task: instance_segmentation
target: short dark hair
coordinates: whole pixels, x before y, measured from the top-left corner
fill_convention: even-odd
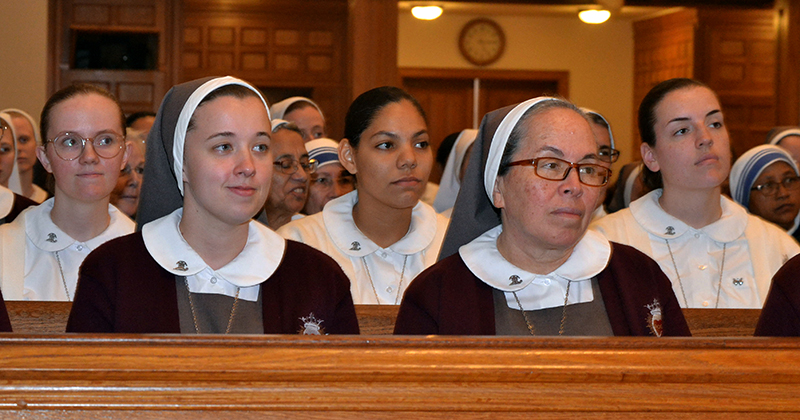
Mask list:
[[[656,120],[656,108],[667,95],[672,92],[692,87],[703,87],[711,90],[708,86],[701,82],[694,79],[684,78],[674,78],[659,83],[648,92],[643,99],[638,109],[638,126],[640,135],[642,142],[648,144],[651,148],[655,148],[656,138],[655,128]],[[660,172],[653,172],[645,164],[642,169],[643,183],[650,190],[652,190],[663,187],[663,181]]]
[[[130,114],[125,121],[126,127],[130,127],[138,120],[142,118],[151,117],[155,117],[156,113],[149,111],[141,111]]]
[[[45,104],[42,110],[40,118],[40,130],[45,146],[47,143],[47,133],[50,126],[50,119],[53,108],[60,103],[77,96],[95,94],[109,99],[113,101],[118,111],[121,130],[122,134],[126,135],[126,130],[125,117],[121,107],[115,96],[107,90],[101,87],[95,85],[84,83],[76,83],[68,86],[59,90],[50,97]]]
[[[408,101],[414,106],[425,121],[427,126],[427,118],[425,113],[418,101],[410,94],[402,89],[390,86],[382,86],[384,87],[375,88],[363,93],[356,98],[350,106],[346,114],[344,136],[353,148],[357,148],[360,141],[360,136],[371,124],[377,115],[383,108],[392,103],[398,103],[404,100]]]

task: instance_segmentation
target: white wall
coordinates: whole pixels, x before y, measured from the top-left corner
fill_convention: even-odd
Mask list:
[[[574,17],[561,16],[497,15],[490,17],[503,27],[506,37],[506,49],[504,55],[487,69],[522,70],[567,70],[570,75],[569,99],[581,106],[592,108],[605,115],[612,125],[616,141],[616,147],[623,152],[619,162],[614,168],[620,168],[622,163],[638,157],[638,150],[632,150],[633,120],[633,29],[631,20],[613,19],[601,25],[586,25]],[[458,39],[461,28],[471,19],[484,16],[457,13],[445,14],[437,20],[428,22],[415,19],[408,12],[400,11],[398,61],[399,67],[455,68],[474,68],[459,54]]]
[[[37,119],[47,98],[47,68],[48,0],[5,0],[0,15],[0,109],[11,107],[24,109]]]

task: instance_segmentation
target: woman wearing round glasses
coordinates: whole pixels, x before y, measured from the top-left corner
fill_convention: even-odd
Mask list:
[[[435,262],[448,221],[430,206],[420,202],[433,164],[425,115],[420,105],[410,94],[396,87],[379,87],[361,94],[349,107],[345,122],[345,138],[339,144],[339,159],[347,171],[356,176],[357,190],[328,202],[322,212],[288,223],[278,232],[286,237],[306,243],[332,256],[350,278],[353,299],[356,304],[399,304],[403,292],[414,276]]]
[[[41,131],[46,140],[36,151],[38,158],[55,179],[55,196],[38,206],[27,209],[14,222],[0,227],[0,240],[2,244],[2,291],[7,300],[48,300],[68,301],[74,299],[79,267],[87,255],[106,241],[130,233],[134,230],[134,223],[109,203],[109,196],[126,161],[128,153],[125,141],[124,115],[116,99],[106,90],[90,85],[79,84],[70,86],[55,93],[44,105],[41,120]]]
[[[641,146],[645,184],[654,190],[632,203],[629,208],[602,218],[594,225],[611,240],[631,245],[655,259],[672,282],[675,293],[682,307],[697,308],[760,308],[766,297],[771,277],[789,258],[800,252],[800,246],[780,228],[748,214],[746,210],[721,194],[721,185],[729,174],[731,158],[729,139],[719,100],[713,91],[698,81],[687,79],[671,79],[656,85],[644,98],[639,108],[639,129],[643,142]]]
[[[395,334],[500,335],[584,335],[599,336],[622,335],[688,335],[688,329],[668,280],[653,261],[631,247],[611,243],[601,235],[587,229],[601,191],[611,173],[584,114],[572,104],[561,99],[542,97],[491,112],[484,118],[455,208],[439,262],[418,276],[408,288],[400,308],[395,328]]]
[[[303,208],[307,200],[310,175],[316,170],[317,162],[309,158],[300,129],[293,123],[275,118],[272,122],[272,150],[274,161],[271,184],[268,198],[264,208],[266,223],[271,229],[276,230],[291,221],[301,217],[300,212]]]
[[[734,200],[754,214],[781,227],[796,239],[800,239],[800,232],[797,227],[800,223],[800,171],[791,155],[781,147],[770,145],[761,145],[747,151],[733,164],[730,177],[730,185],[731,195]]]
[[[229,334],[291,334],[358,333],[358,325],[347,279],[334,261],[313,248],[285,239],[252,218],[266,201],[274,164],[271,149],[271,129],[267,104],[257,89],[246,82],[232,77],[197,79],[174,87],[166,94],[148,138],[145,172],[138,218],[142,231],[111,241],[88,257],[81,268],[80,283],[66,329],[71,332]]]

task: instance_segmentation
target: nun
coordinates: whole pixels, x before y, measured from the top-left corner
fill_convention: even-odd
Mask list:
[[[288,98],[274,104],[270,108],[271,116],[275,119],[280,119],[292,122],[296,124],[302,133],[304,141],[308,142],[315,139],[327,137],[325,119],[321,108],[309,98],[296,96]]]
[[[519,335],[656,336],[689,335],[689,331],[670,284],[655,262],[631,247],[609,242],[601,234],[586,230],[602,189],[612,172],[603,158],[585,115],[571,103],[555,98],[541,97],[491,112],[484,117],[454,210],[439,262],[420,274],[410,285],[401,304],[395,327],[395,334],[490,335]]]
[[[9,108],[0,112],[6,113],[10,115],[12,120],[11,123],[15,133],[16,143],[17,165],[19,176],[19,189],[12,183],[11,188],[14,192],[22,195],[32,200],[37,203],[43,203],[48,197],[48,193],[39,186],[34,183],[34,174],[37,163],[36,149],[43,144],[40,132],[38,126],[33,117],[21,109]]]
[[[779,146],[767,145],[760,145],[749,150],[736,160],[731,169],[730,182],[731,197],[739,204],[748,209],[751,214],[758,216],[781,227],[796,239],[800,241],[800,233],[797,228],[800,223],[800,172],[795,161],[787,151]]]
[[[780,126],[772,129],[767,135],[766,144],[779,146],[787,150],[796,162],[800,162],[800,127],[792,126]]]
[[[466,167],[467,157],[478,134],[478,130],[470,129],[465,129],[458,134],[449,154],[447,159],[433,204],[434,209],[439,213],[449,216],[456,199]]]
[[[38,205],[32,200],[13,192],[13,190],[19,191],[20,187],[20,178],[17,170],[16,149],[16,136],[14,127],[11,122],[12,118],[9,114],[0,112],[0,224],[9,223],[13,221],[22,211],[31,206]]]
[[[350,192],[355,189],[355,178],[344,167],[339,160],[338,153],[338,143],[332,139],[320,138],[309,142],[305,144],[310,159],[317,162],[317,169],[311,176],[306,203],[303,210],[303,214],[308,215],[319,213],[328,202]]]
[[[596,111],[586,108],[581,108],[588,118],[593,132],[597,140],[599,147],[599,157],[610,164],[615,162],[619,159],[620,152],[616,149],[612,130],[609,122],[603,115]],[[599,203],[593,214],[592,221],[596,220],[608,214],[603,204],[606,200],[608,185],[602,187]]]
[[[272,172],[271,131],[268,107],[258,89],[232,76],[194,80],[173,87],[164,98],[147,142],[145,174],[138,217],[140,231],[113,241],[93,252],[81,267],[80,282],[66,329],[71,332],[163,333],[207,334],[212,333],[294,334],[359,333],[348,280],[333,260],[305,245],[285,240],[252,218],[266,201]]]

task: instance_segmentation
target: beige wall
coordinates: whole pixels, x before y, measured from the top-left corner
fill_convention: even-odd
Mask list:
[[[605,115],[612,125],[616,141],[616,147],[622,151],[620,162],[613,166],[618,170],[621,164],[639,156],[638,150],[632,150],[633,121],[633,36],[632,21],[613,19],[601,25],[587,25],[572,17],[553,16],[549,17],[498,15],[490,17],[502,26],[506,35],[506,49],[502,58],[487,68],[518,70],[567,70],[570,74],[570,99],[580,106],[592,108]],[[414,19],[408,12],[400,11],[398,61],[400,67],[467,68],[474,67],[461,57],[457,44],[460,31],[465,23],[479,15],[447,13],[435,21],[427,22]]]
[[[3,2],[3,9],[0,15],[0,109],[11,107],[23,109],[31,114],[38,120],[38,116],[47,98],[47,37],[48,31],[47,20],[48,0],[10,0]]]

